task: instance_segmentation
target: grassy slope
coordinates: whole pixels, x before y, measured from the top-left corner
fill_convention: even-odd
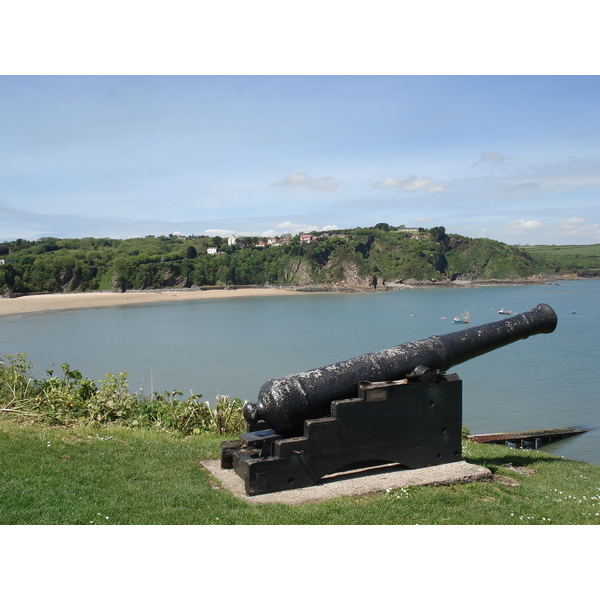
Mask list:
[[[544,253],[555,255],[574,255],[600,257],[600,244],[592,244],[590,245],[561,245],[557,246],[553,245],[528,246],[523,248],[528,254],[546,254]]]
[[[600,244],[593,244],[589,245],[538,246],[530,246],[523,249],[534,259],[539,266],[544,265],[549,268],[549,272],[555,272],[564,274],[575,273],[584,276],[597,276],[600,271]]]
[[[468,443],[464,455],[468,461],[489,467],[496,474],[493,482],[427,488],[413,488],[301,506],[268,505],[250,506],[217,486],[199,465],[198,460],[218,457],[220,438],[209,434],[185,438],[147,431],[110,427],[100,429],[80,428],[46,428],[20,424],[8,419],[0,419],[0,524],[390,524],[594,524],[600,522],[600,466],[570,461],[536,451],[526,451]]]

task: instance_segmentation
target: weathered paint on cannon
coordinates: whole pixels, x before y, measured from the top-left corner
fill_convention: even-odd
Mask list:
[[[319,418],[329,414],[331,401],[357,397],[359,383],[365,381],[390,381],[404,378],[422,364],[433,370],[445,371],[454,366],[519,340],[541,333],[550,333],[556,329],[557,317],[553,309],[545,304],[540,304],[533,309],[498,321],[408,343],[301,373],[267,381],[260,389],[257,402],[244,406],[244,415],[248,423],[255,424],[260,420],[279,433],[286,433],[301,430],[306,419]]]

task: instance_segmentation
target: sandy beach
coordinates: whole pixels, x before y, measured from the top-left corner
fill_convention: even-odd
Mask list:
[[[300,291],[296,288],[259,287],[253,288],[236,288],[238,289],[172,290],[113,292],[96,292],[41,294],[10,298],[0,298],[0,317],[54,310],[63,310],[164,302],[191,301],[207,299],[216,299],[289,295],[301,293],[328,293],[324,290]],[[466,287],[475,287],[495,285],[541,285],[563,280],[572,280],[578,277],[566,275],[547,278],[528,278],[520,280],[457,281],[434,284],[389,284],[376,290],[377,292],[413,288]],[[374,292],[375,290],[364,288],[337,288],[337,292]]]
[[[140,304],[162,302],[193,301],[198,300],[269,296],[298,294],[296,290],[275,288],[243,288],[239,289],[193,290],[138,291],[122,293],[112,292],[95,292],[33,295],[14,298],[0,298],[0,317],[55,310],[64,310]]]

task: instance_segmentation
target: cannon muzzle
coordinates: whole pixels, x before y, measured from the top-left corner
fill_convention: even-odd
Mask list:
[[[445,371],[456,365],[514,342],[537,334],[554,332],[557,322],[557,317],[553,309],[545,304],[540,304],[533,309],[498,321],[408,343],[301,373],[267,381],[260,389],[257,402],[244,406],[244,415],[248,423],[255,424],[260,420],[279,433],[287,433],[301,430],[306,419],[320,418],[329,414],[331,401],[356,397],[358,393],[358,383],[365,381],[391,381],[404,378],[423,365],[433,370]]]

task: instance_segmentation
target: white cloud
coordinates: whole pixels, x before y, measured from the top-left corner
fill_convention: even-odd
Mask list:
[[[398,180],[394,178],[387,178],[379,182],[374,184],[374,187],[382,189],[391,188],[398,188],[410,192],[420,190],[424,190],[429,193],[438,193],[446,191],[446,187],[444,185],[429,178],[418,176],[414,176],[410,178],[402,180]]]
[[[433,181],[427,178],[421,177],[414,177],[401,183],[402,188],[408,191],[414,191],[425,188],[433,184]]]
[[[226,236],[230,236],[234,233],[232,230],[216,229],[207,229],[204,233],[212,237],[219,236],[221,237]]]
[[[427,188],[427,192],[432,193],[440,193],[446,191],[446,187],[443,185],[438,183],[438,184],[434,183]]]
[[[339,229],[336,225],[326,225],[320,230],[325,231],[331,231]]]
[[[335,191],[339,185],[332,177],[314,178],[304,173],[295,172],[274,183],[273,186],[287,187],[299,187],[304,186],[314,190],[323,191]]]
[[[584,223],[586,220],[582,218],[573,217],[566,219],[560,219],[556,222],[562,227],[567,229],[578,226]]]
[[[301,231],[306,232],[314,231],[318,230],[318,227],[314,225],[300,224],[293,223],[289,221],[284,221],[286,222],[281,223],[276,226],[278,230],[279,229],[293,234]]]
[[[381,188],[386,188],[399,187],[401,183],[397,180],[393,178],[386,178],[386,179],[382,181],[375,184],[374,183],[374,187]]]
[[[542,227],[542,222],[535,220],[531,220],[527,221],[520,219],[507,223],[505,227],[502,231],[503,234],[517,234],[527,232],[538,229]]]

